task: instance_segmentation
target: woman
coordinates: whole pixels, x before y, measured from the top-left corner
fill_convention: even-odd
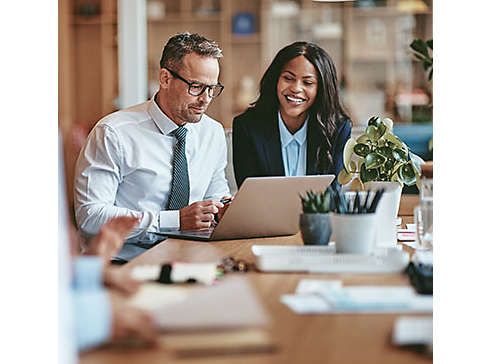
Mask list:
[[[348,117],[341,104],[335,66],[329,55],[317,45],[306,42],[296,42],[280,50],[260,81],[260,95],[247,111],[233,119],[233,159],[236,182],[239,187],[247,177],[258,176],[292,176],[322,174],[338,174],[343,167],[343,148],[351,133],[351,125]]]

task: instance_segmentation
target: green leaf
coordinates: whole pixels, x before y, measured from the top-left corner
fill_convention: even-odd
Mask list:
[[[391,148],[387,146],[382,146],[384,147],[378,147],[375,149],[376,153],[377,153],[385,157],[386,158],[392,158],[392,150]]]
[[[390,158],[384,163],[384,167],[387,172],[391,174],[393,173],[392,170],[395,164],[395,160],[394,158]]]
[[[416,174],[413,168],[411,163],[408,163],[401,165],[398,170],[398,173],[401,181],[407,185],[412,185],[416,183]]]
[[[410,45],[411,48],[416,51],[428,57],[429,56],[426,43],[421,39],[415,39]]]
[[[352,175],[348,173],[345,169],[342,169],[338,175],[338,182],[342,185],[344,185],[350,182],[352,178]]]
[[[392,143],[398,148],[403,148],[403,142],[396,136],[390,133],[386,133],[384,136],[385,140],[386,140]]]
[[[432,68],[429,73],[429,78],[427,78],[431,81],[432,80],[433,70]]]
[[[384,118],[382,121],[382,122],[386,127],[386,133],[391,132],[393,128],[393,123],[392,119],[388,118]]]
[[[380,125],[381,121],[380,117],[376,116],[374,116],[369,119],[367,124],[370,125],[376,126]]]
[[[351,138],[346,142],[343,153],[343,158],[344,166],[347,171],[349,171],[349,163],[351,160],[353,152],[353,149],[356,144],[355,138]]]
[[[385,163],[386,159],[385,157],[377,153],[369,153],[365,158],[366,168],[369,169],[377,168],[379,167]]]
[[[360,177],[362,182],[372,181],[377,180],[379,176],[378,171],[377,169],[367,169],[365,165],[366,164],[363,164],[360,173]]]
[[[358,162],[358,171],[361,171],[361,168],[362,164],[366,163],[365,162],[365,160],[364,159],[360,159]]]
[[[366,144],[369,140],[368,136],[365,134],[363,134],[359,136],[356,140],[357,143],[361,143]]]
[[[433,41],[434,40],[430,39],[426,41],[426,45],[432,50],[433,50]]]
[[[421,166],[426,163],[425,162],[422,158],[415,154],[411,152],[409,152],[409,156],[411,161],[412,162],[416,172],[419,175],[421,175]]]
[[[406,162],[408,159],[406,154],[404,150],[400,149],[394,149],[392,152],[392,154],[395,159],[396,160],[400,162]]]
[[[354,146],[354,153],[362,157],[364,157],[370,152],[370,148],[368,145],[360,143],[359,143]]]
[[[383,134],[384,134],[386,129],[385,125],[382,124],[378,126],[372,125],[370,125],[366,128],[365,133],[371,141],[376,141],[381,138]]]

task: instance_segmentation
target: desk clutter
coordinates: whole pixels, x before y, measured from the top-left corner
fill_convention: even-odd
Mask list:
[[[293,311],[298,314],[339,314],[362,313],[388,313],[411,312],[432,312],[433,306],[433,301],[432,296],[417,294],[411,287],[401,286],[343,286],[341,281],[337,280],[333,281],[301,280],[297,287],[295,294],[289,294],[281,296],[281,302],[287,306]]]

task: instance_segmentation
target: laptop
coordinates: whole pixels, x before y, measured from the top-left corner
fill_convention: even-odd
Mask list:
[[[214,228],[190,231],[174,229],[162,229],[154,234],[177,238],[186,239],[208,241],[249,238],[291,235],[296,234],[299,230],[299,217],[302,208],[299,193],[303,193],[308,190],[323,191],[334,181],[335,175],[313,175],[311,176],[279,177],[249,177],[243,183],[220,221]]]

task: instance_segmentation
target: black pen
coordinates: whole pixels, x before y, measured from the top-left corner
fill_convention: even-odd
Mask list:
[[[369,210],[370,213],[375,213],[376,211],[377,206],[382,196],[385,191],[384,189],[379,189],[381,190],[377,190],[375,195],[373,199],[370,207]]]
[[[229,198],[225,199],[221,199],[220,202],[221,203],[225,205],[226,204],[232,201],[232,198]],[[214,214],[214,222],[217,224],[219,222],[218,213],[216,214]]]
[[[359,196],[359,192],[357,191],[355,195],[355,197],[353,205],[353,213],[356,214],[360,213],[359,208],[360,210],[360,203]]]

